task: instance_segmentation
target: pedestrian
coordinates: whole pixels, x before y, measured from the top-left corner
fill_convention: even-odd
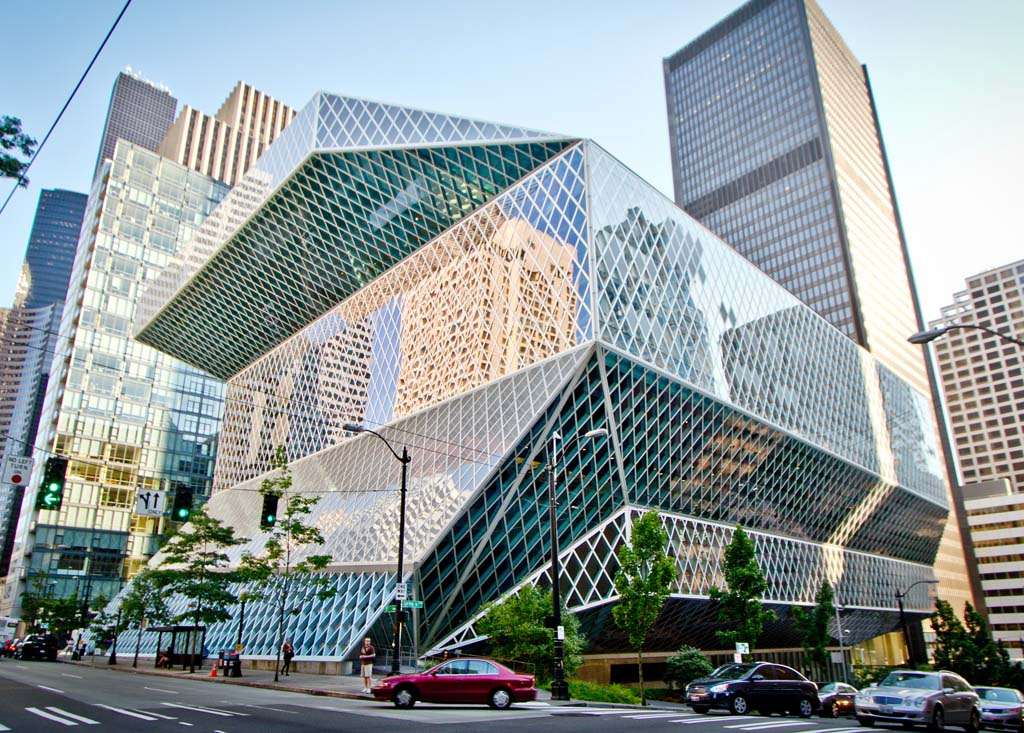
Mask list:
[[[364,687],[361,692],[366,693],[371,693],[373,668],[375,661],[375,650],[371,643],[371,639],[366,637],[360,652],[361,672],[362,672]]]
[[[292,658],[294,657],[294,649],[290,639],[286,639],[281,650],[284,661],[284,663],[281,671],[283,675],[288,676]]]

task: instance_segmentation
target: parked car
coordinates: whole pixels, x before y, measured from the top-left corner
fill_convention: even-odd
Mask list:
[[[941,731],[947,725],[959,726],[972,733],[977,733],[981,723],[981,708],[979,696],[963,678],[954,673],[946,671],[929,671],[895,670],[887,675],[879,684],[861,690],[855,697],[855,712],[858,722],[863,726],[872,727],[876,722],[899,723],[906,727],[918,725]]]
[[[32,634],[25,637],[19,648],[18,653],[19,657],[24,660],[30,660],[35,659],[51,661],[56,661],[60,644],[58,639],[53,634]]]
[[[811,716],[819,707],[818,690],[816,685],[794,669],[783,665],[767,663],[734,663],[721,666],[712,672],[710,676],[691,682],[686,691],[685,700],[696,713],[706,713],[712,708],[724,708],[737,715],[747,714],[755,710],[764,713],[780,711],[792,712],[806,718]]]
[[[487,704],[496,709],[507,709],[512,703],[533,701],[536,697],[535,679],[533,675],[518,674],[490,659],[465,657],[446,661],[425,672],[387,677],[371,690],[375,698],[382,701],[391,701],[397,708],[412,708],[418,701],[438,703],[471,703]]]
[[[1007,729],[1015,731],[1024,731],[1024,695],[1017,689],[997,687],[981,687],[974,687],[981,700],[981,722],[982,728],[990,728]]]
[[[818,685],[818,694],[820,705],[820,716],[834,718],[840,715],[852,715],[854,711],[854,699],[857,692],[857,688],[842,682],[831,682]]]

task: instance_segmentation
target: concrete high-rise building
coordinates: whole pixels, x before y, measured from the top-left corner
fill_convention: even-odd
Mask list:
[[[751,0],[663,62],[676,202],[851,339],[867,349],[917,390],[933,393],[923,352],[906,338],[921,329],[921,317],[868,74],[814,0]],[[954,508],[936,564],[940,595],[959,608],[971,597],[962,538],[962,502],[951,494]]]
[[[1006,479],[1013,492],[1024,492],[1024,348],[975,328],[954,329],[932,342],[947,410],[951,436],[963,485]],[[953,303],[943,308],[941,317],[929,323],[932,328],[970,324],[992,329],[1024,340],[1024,259],[966,278],[966,289],[954,295]]]
[[[12,309],[0,329],[0,453],[5,461],[7,456],[31,456],[47,382],[60,319],[87,201],[86,194],[56,189],[41,192]],[[20,506],[22,488],[0,484],[0,578],[6,577]]]
[[[147,150],[156,151],[174,120],[178,101],[167,89],[146,80],[129,68],[119,74],[113,88],[102,135],[100,148],[93,176],[99,174],[104,160],[112,159],[117,141],[123,139]]]
[[[893,585],[907,590],[914,619],[930,612],[928,585],[949,507],[928,397],[847,338],[594,143],[584,139],[318,93],[258,163],[265,194],[202,262],[186,257],[150,285],[160,293],[136,339],[229,382],[210,513],[250,541],[227,551],[233,563],[264,550],[269,535],[259,529],[259,489],[277,445],[287,445],[292,491],[317,500],[311,518],[323,534],[333,598],[313,598],[284,621],[299,655],[330,665],[352,658],[366,634],[391,649],[399,526],[405,526],[402,580],[427,612],[413,614],[414,631],[400,639],[403,658],[442,648],[472,649],[483,638],[475,624],[485,606],[530,585],[551,586],[549,509],[554,510],[565,602],[587,631],[591,663],[606,674],[627,655],[629,639],[610,621],[618,552],[641,513],[657,510],[679,571],[649,648],[666,658],[684,642],[720,649],[708,589],[721,583],[722,555],[738,523],[750,532],[770,586],[763,599],[780,613],[767,634],[779,646],[798,646],[788,609],[810,603],[825,580],[838,587],[849,641],[863,641],[900,625]],[[253,601],[246,605],[247,658],[273,659],[274,604]],[[364,426],[409,453],[407,505],[400,500],[400,465],[377,436],[352,436],[351,425]],[[235,642],[237,622],[209,625],[210,648]],[[157,641],[151,633],[141,643],[152,654]]]
[[[975,557],[981,582],[990,627],[994,638],[1004,643],[1013,661],[1024,662],[1024,560],[1021,555],[1024,544],[1024,492],[1014,491],[1007,478],[963,485],[963,490]]]
[[[157,149],[161,155],[217,180],[233,185],[238,181],[295,116],[295,110],[243,82],[239,82],[215,115],[210,116],[188,105],[184,107]]]

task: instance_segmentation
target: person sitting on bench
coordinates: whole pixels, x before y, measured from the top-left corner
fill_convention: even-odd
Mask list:
[[[173,651],[169,648],[165,651],[160,653],[156,665],[157,668],[168,668],[170,665],[170,659]]]

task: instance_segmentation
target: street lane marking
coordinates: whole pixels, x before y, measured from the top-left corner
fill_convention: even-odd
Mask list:
[[[82,677],[78,675],[70,674],[66,673],[62,673],[61,672],[62,676],[74,678],[78,679],[82,679]]]
[[[28,707],[24,710],[33,714],[62,724],[66,726],[78,726],[76,722],[57,716],[34,707]]]
[[[158,718],[169,720],[177,720],[177,718],[172,716],[163,715],[163,714],[148,710],[140,710],[136,709],[136,712],[140,712],[144,714],[155,716]]]
[[[239,706],[268,710],[290,714],[299,714],[295,711],[292,711],[275,708],[264,706],[249,704],[239,704]],[[226,702],[231,702],[229,701],[223,701]]]
[[[19,669],[25,669],[27,668],[21,665],[14,665]]]
[[[626,719],[642,720],[672,717],[678,717],[680,713],[674,712],[664,712],[660,713],[647,713],[645,714],[622,716]]]
[[[51,691],[62,694],[64,694],[65,693],[61,690],[55,688],[49,687],[42,685],[37,685],[39,688]]]
[[[193,724],[188,722],[180,721],[179,720],[179,724],[185,726],[189,727],[193,727]]]
[[[217,715],[224,717],[231,717],[236,716],[247,717],[248,714],[237,712],[230,712],[212,708],[208,708],[163,702],[159,704],[166,706]]]
[[[162,692],[175,695],[179,694],[178,692],[162,689],[160,688],[144,687],[144,689],[149,690]]]
[[[96,704],[96,706],[121,714],[132,717],[148,721],[153,721],[158,718],[147,715],[103,704]]]
[[[742,730],[749,731],[765,730],[779,728],[798,726],[816,725],[812,722],[800,721],[774,721],[770,722],[766,722],[730,725],[724,727],[731,729],[738,728]]]
[[[672,721],[681,724],[694,724],[704,722],[714,721],[737,720],[742,719],[747,716],[731,716],[707,715],[701,714],[698,718],[692,719]]]
[[[77,715],[57,707],[51,706],[47,706],[46,709],[56,714],[62,715],[68,718],[82,722],[89,725],[100,724],[99,722],[83,716]]]

